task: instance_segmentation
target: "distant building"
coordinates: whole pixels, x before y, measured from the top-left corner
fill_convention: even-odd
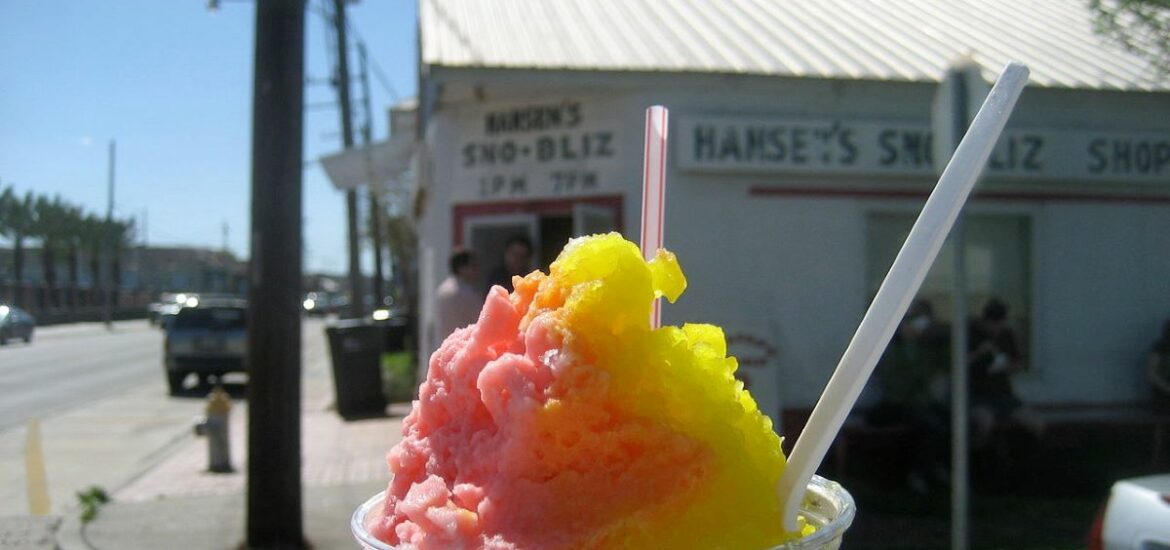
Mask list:
[[[124,250],[119,261],[119,289],[129,291],[161,292],[178,291],[241,293],[246,289],[247,263],[234,257],[231,253],[197,247],[138,247]],[[24,251],[23,274],[24,285],[38,287],[46,283],[40,247],[26,247]],[[89,254],[80,253],[77,262],[77,285],[81,290],[96,286],[95,264]],[[13,270],[13,252],[11,248],[0,248],[0,284],[16,284]],[[70,268],[65,253],[57,253],[56,287],[70,287]]]
[[[246,292],[247,262],[239,259],[229,252],[192,247],[149,247],[131,250],[127,255],[129,260],[123,270],[123,286],[148,291],[152,293],[182,291],[239,294]]]

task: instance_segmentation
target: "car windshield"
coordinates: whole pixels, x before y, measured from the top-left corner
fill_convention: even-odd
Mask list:
[[[241,308],[227,307],[214,307],[210,308],[186,308],[177,315],[174,327],[182,329],[193,328],[223,330],[243,329],[245,325],[245,310]]]

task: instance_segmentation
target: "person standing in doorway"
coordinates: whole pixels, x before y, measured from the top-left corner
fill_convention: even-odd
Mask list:
[[[484,296],[480,289],[479,271],[478,264],[472,252],[466,249],[458,248],[451,254],[449,261],[450,274],[437,287],[435,300],[436,306],[435,315],[437,332],[436,345],[446,339],[453,331],[476,322],[484,301]]]
[[[509,238],[506,243],[502,264],[492,271],[489,281],[489,289],[496,284],[502,287],[509,293],[513,291],[513,276],[525,276],[532,270],[533,244],[527,236],[522,234],[518,234]]]

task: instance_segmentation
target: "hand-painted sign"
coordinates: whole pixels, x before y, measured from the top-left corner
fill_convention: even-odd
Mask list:
[[[618,167],[618,155],[613,122],[589,104],[578,100],[562,100],[508,107],[493,107],[463,119],[453,199],[457,201],[588,195],[604,192],[607,185],[612,193]]]
[[[807,119],[683,116],[678,122],[676,155],[680,168],[699,171],[835,173],[849,174],[922,175],[934,173],[933,134],[927,125],[834,119]],[[992,177],[1041,180],[1170,183],[1170,133],[1124,133],[1084,130],[1032,129],[1007,129],[988,162],[987,174]]]

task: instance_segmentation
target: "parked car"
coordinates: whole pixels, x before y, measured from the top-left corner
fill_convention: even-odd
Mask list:
[[[1113,485],[1108,498],[1094,522],[1090,533],[1088,548],[1092,550],[1147,549],[1170,549],[1170,474],[1161,474],[1120,480]]]
[[[198,304],[200,296],[194,293],[182,293],[172,294],[166,293],[160,296],[160,301],[156,304],[151,304],[150,308],[154,308],[152,324],[158,324],[163,330],[167,329],[181,309],[188,306],[194,306]]]
[[[164,347],[166,376],[170,395],[176,395],[182,390],[185,379],[191,374],[195,374],[205,381],[212,376],[222,377],[228,373],[246,373],[246,303],[241,300],[200,300],[179,310],[168,324]]]
[[[345,296],[337,293],[322,291],[314,291],[306,294],[302,303],[302,307],[305,314],[309,316],[316,316],[321,317],[329,315],[335,315],[343,313],[348,303],[348,301]]]
[[[31,342],[34,333],[36,322],[34,318],[22,309],[9,305],[0,304],[0,345],[6,345],[10,339],[21,339],[27,343]]]
[[[161,325],[161,315],[164,308],[178,303],[178,295],[174,293],[160,293],[158,301],[149,303],[147,307],[148,321],[150,325]],[[184,301],[186,297],[184,294]]]
[[[311,316],[325,316],[329,311],[329,297],[326,293],[310,292],[305,295],[302,305],[305,314]]]

